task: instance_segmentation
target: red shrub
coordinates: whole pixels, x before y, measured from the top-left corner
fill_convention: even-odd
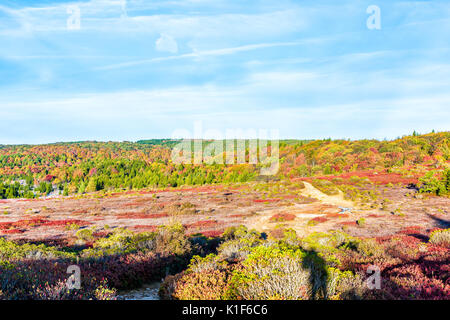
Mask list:
[[[3,233],[8,234],[15,234],[24,233],[25,231],[21,229],[10,229],[6,230],[2,230]]]
[[[14,222],[1,222],[0,225],[0,230],[5,230],[13,228],[24,228],[28,227],[39,226],[44,224],[48,222],[48,220],[37,217],[30,219],[25,219]]]
[[[349,216],[348,214],[334,213],[328,213],[330,214],[326,214],[327,218],[348,218]]]
[[[339,225],[346,226],[357,226],[357,225],[356,221],[346,221],[344,222],[340,222]]]
[[[328,221],[328,219],[324,217],[316,217],[310,220],[314,221],[318,223],[322,223]]]
[[[200,233],[206,237],[219,237],[223,234],[224,230],[211,230],[207,231],[203,231]]]
[[[403,234],[419,234],[421,233],[423,228],[420,226],[409,226],[401,229],[398,233]]]
[[[295,214],[285,213],[280,213],[273,215],[270,219],[270,221],[274,222],[279,221],[279,222],[286,221],[291,221],[295,219],[296,217],[296,215]]]
[[[40,218],[31,218],[33,219],[28,219],[20,220],[14,223],[14,226],[21,227],[37,226],[42,225],[48,222],[48,220]]]
[[[123,213],[117,216],[117,219],[152,219],[166,217],[169,215],[166,213],[158,213],[150,214],[134,212],[130,212],[126,213]]]
[[[277,202],[281,200],[279,199],[255,199],[252,201],[258,203],[273,202]]]
[[[56,176],[51,175],[46,175],[44,179],[42,180],[46,182],[50,182],[57,177],[54,177]]]
[[[0,222],[0,230],[5,230],[9,229],[13,227],[14,222]]]
[[[99,231],[94,233],[93,236],[97,238],[103,238],[107,236],[112,233],[112,232],[105,230],[103,231]]]
[[[82,226],[88,225],[92,223],[89,222],[84,220],[70,219],[65,219],[61,220],[57,220],[49,221],[43,224],[43,226],[64,226],[72,224],[76,224]]]
[[[188,228],[203,227],[216,225],[219,222],[216,220],[202,220],[190,224],[186,224],[185,227]]]

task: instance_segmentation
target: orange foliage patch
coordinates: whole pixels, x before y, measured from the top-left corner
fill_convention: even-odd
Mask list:
[[[9,234],[15,234],[24,233],[25,231],[21,229],[10,229],[6,230],[2,230],[2,233]]]
[[[215,225],[219,222],[216,220],[202,220],[193,223],[184,225],[186,228],[203,227]]]
[[[274,222],[279,221],[279,222],[286,221],[291,221],[295,219],[296,217],[296,215],[295,214],[285,213],[280,213],[273,215],[270,219],[270,221]]]
[[[245,217],[249,215],[247,214],[232,214],[234,215],[229,215],[229,217],[237,217],[235,218],[241,217]]]
[[[357,225],[356,221],[346,221],[344,222],[340,222],[339,225],[346,226],[357,226]]]
[[[0,225],[0,230],[6,230],[14,228],[19,228],[36,227],[41,225],[45,225],[49,221],[44,219],[35,217],[37,218],[20,220],[15,222],[1,222]]]
[[[252,201],[258,203],[273,202],[277,202],[281,200],[279,199],[255,199]]]
[[[316,217],[310,220],[317,222],[315,223],[322,223],[328,221],[328,219],[324,217]]]
[[[90,222],[84,220],[72,219],[65,219],[61,220],[57,220],[49,221],[43,224],[43,226],[64,226],[72,224],[76,224],[81,226],[85,226],[91,224]]]
[[[381,185],[385,185],[390,183],[395,184],[400,184],[405,185],[410,184],[414,184],[418,183],[418,178],[416,177],[411,178],[405,177],[398,173],[387,173],[386,171],[382,172],[371,170],[373,171],[358,171],[340,174],[341,175],[332,175],[319,177],[309,178],[303,178],[303,180],[311,180],[315,178],[318,179],[331,180],[337,178],[344,179],[341,183],[350,184],[355,184],[350,179],[353,175],[361,178],[367,178],[373,183]]]
[[[326,214],[327,218],[348,218],[349,216],[348,214],[334,213],[328,213],[330,214]]]
[[[127,213],[123,213],[117,216],[117,219],[152,219],[166,217],[169,215],[166,213],[156,213],[150,214],[133,212],[129,212]]]
[[[423,228],[420,226],[409,226],[401,229],[398,233],[403,234],[416,234],[421,233],[421,232]]]

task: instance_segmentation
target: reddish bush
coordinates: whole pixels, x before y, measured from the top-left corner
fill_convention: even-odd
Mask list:
[[[16,226],[21,227],[37,226],[42,225],[48,222],[48,220],[36,217],[36,218],[20,220],[13,224]]]
[[[298,195],[284,195],[283,198],[284,199],[288,200],[289,199],[297,199],[298,197]]]
[[[332,175],[322,176],[311,178],[302,178],[302,180],[309,181],[316,179],[332,180],[338,178],[343,179],[339,182],[334,182],[337,184],[347,184],[354,185],[355,183],[350,177],[355,176],[362,178],[368,178],[372,182],[376,184],[382,185],[386,185],[390,183],[395,184],[400,184],[405,185],[418,183],[418,178],[405,178],[400,174],[396,173],[392,173],[382,172],[372,170],[370,171],[356,171],[345,173],[338,175]]]
[[[43,225],[45,224],[49,221],[38,217],[34,217],[36,218],[19,220],[15,222],[1,222],[0,225],[0,230],[5,230],[13,228],[22,228],[33,227]]]
[[[324,217],[316,217],[310,220],[314,221],[318,223],[322,223],[328,221],[328,219]]]
[[[229,286],[229,282],[228,280],[229,274],[225,272],[217,270],[207,272],[180,274],[173,277],[168,277],[163,285],[163,296],[166,298],[180,300],[220,300],[224,298]]]
[[[57,220],[49,221],[44,223],[43,226],[64,226],[68,225],[75,224],[82,226],[90,225],[91,223],[87,221],[83,220],[73,219],[65,219],[61,220]]]
[[[93,233],[93,236],[96,238],[102,238],[106,237],[112,233],[113,232],[105,230],[103,231],[98,231]]]
[[[92,168],[91,170],[90,168],[89,175],[90,176],[92,176],[97,174],[97,169],[96,168]]]
[[[421,233],[423,228],[420,226],[409,226],[401,229],[398,233],[403,234],[419,234]]]
[[[5,230],[9,229],[13,227],[14,222],[0,222],[0,230]]]
[[[273,202],[277,202],[281,200],[282,199],[254,199],[253,202],[260,203]]]
[[[196,222],[184,225],[186,228],[190,228],[203,227],[212,226],[218,224],[218,221],[216,220],[202,220],[200,221],[196,221]]]
[[[26,232],[24,231],[26,230],[18,229],[9,229],[7,230],[2,230],[3,233],[8,234],[18,234]]]
[[[346,226],[357,226],[357,225],[356,221],[346,221],[344,222],[340,222],[339,225]]]
[[[233,217],[237,218],[244,217],[248,216],[248,214],[232,214],[234,215],[229,215],[229,217]]]
[[[325,217],[330,218],[348,218],[349,216],[348,214],[340,213],[330,213],[325,215],[327,216]]]
[[[219,237],[223,234],[224,230],[211,230],[207,231],[203,231],[200,233],[206,237]]]
[[[158,213],[150,214],[142,213],[131,212],[127,213],[123,213],[117,216],[117,219],[153,219],[157,218],[168,217],[168,214],[166,213]]]
[[[49,182],[53,181],[56,177],[52,175],[46,175],[43,180],[43,181],[48,182]]]
[[[270,221],[275,222],[291,221],[295,219],[296,217],[296,215],[295,214],[285,213],[280,213],[273,215],[270,219]]]

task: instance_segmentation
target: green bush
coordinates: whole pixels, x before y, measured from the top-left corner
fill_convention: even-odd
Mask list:
[[[262,243],[261,234],[254,230],[249,230],[244,226],[240,226],[238,227],[231,227],[225,230],[223,237],[226,241],[221,244],[217,249],[218,255],[220,259],[230,261],[230,262],[243,260],[250,253],[252,248]]]
[[[78,230],[75,235],[81,241],[90,241],[94,239],[93,235],[93,231],[89,229],[80,229],[82,230]]]
[[[244,239],[259,239],[262,235],[255,230],[253,228],[252,230],[248,230],[248,228],[242,225],[241,225],[237,227],[230,227],[226,229],[222,235],[225,241],[229,240]]]
[[[49,247],[43,244],[37,245],[27,243],[25,244],[18,244],[12,241],[0,238],[0,260],[8,260],[31,259],[42,259],[65,258],[75,258],[75,254],[66,252],[57,249],[53,247]]]
[[[219,269],[219,268],[224,265],[217,259],[217,255],[213,254],[210,254],[205,257],[202,257],[197,255],[192,258],[188,269],[189,272],[195,272],[200,273]]]
[[[192,246],[188,238],[185,234],[185,230],[184,226],[180,223],[173,223],[168,225],[159,227],[156,233],[155,240],[155,250],[158,252],[166,252],[171,253],[177,255],[184,255],[192,250]]]
[[[362,239],[356,243],[357,252],[361,254],[365,257],[380,257],[384,256],[385,252],[384,253],[384,248],[373,239]]]
[[[188,238],[185,234],[185,229],[181,223],[174,223],[164,226],[160,226],[156,232],[152,232],[134,233],[126,229],[120,229],[116,230],[107,237],[99,239],[93,243],[93,247],[83,250],[82,255],[84,257],[98,258],[110,255],[118,255],[136,252],[140,252],[153,251],[159,253],[168,253],[178,255],[183,255],[192,251],[192,246]]]
[[[445,247],[450,248],[450,229],[446,229],[444,230],[437,230],[432,232],[430,236],[429,242],[433,244]]]
[[[101,238],[93,243],[93,248],[85,250],[83,252],[85,256],[99,256],[130,253],[138,251],[153,250],[155,246],[154,244],[155,234],[153,233],[142,233],[136,234],[126,229],[116,229],[112,234],[104,238]]]
[[[196,210],[196,206],[193,204],[189,202],[184,202],[182,203],[176,203],[172,204],[167,207],[167,212],[171,215],[175,215],[173,216],[180,215],[189,215],[194,214],[199,212],[200,211]]]
[[[299,299],[320,299],[327,298],[335,293],[337,279],[340,272],[336,269],[328,267],[323,258],[317,253],[313,251],[307,251],[281,243],[268,246],[260,246],[253,248],[251,254],[242,263],[242,267],[235,270],[232,277],[229,297],[234,298],[250,300],[271,299],[280,299],[284,300]]]
[[[450,191],[450,169],[446,169],[443,173],[440,174],[440,178],[435,177],[438,173],[435,171],[430,171],[423,176],[419,179],[420,183],[420,192],[425,193],[432,193],[440,196],[448,194]]]

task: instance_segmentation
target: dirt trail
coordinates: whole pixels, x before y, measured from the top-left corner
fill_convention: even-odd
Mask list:
[[[345,200],[343,194],[341,190],[338,190],[339,194],[337,195],[327,195],[311,185],[311,184],[307,182],[303,182],[305,186],[305,187],[302,191],[303,195],[318,199],[320,201],[325,204],[334,205],[350,208],[354,207],[353,201]]]
[[[266,231],[274,227],[274,223],[270,222],[270,218],[277,213],[288,212],[296,215],[296,219],[292,221],[286,222],[289,226],[302,234],[305,232],[306,224],[310,219],[325,215],[327,213],[322,210],[323,205],[327,205],[335,207],[339,211],[338,207],[354,208],[354,202],[345,199],[343,194],[339,189],[339,194],[330,196],[322,192],[307,182],[304,182],[305,188],[300,191],[302,195],[319,200],[320,201],[309,204],[294,204],[294,206],[282,207],[275,209],[262,210],[257,213],[260,214],[246,223],[249,228],[254,228],[260,231]]]

